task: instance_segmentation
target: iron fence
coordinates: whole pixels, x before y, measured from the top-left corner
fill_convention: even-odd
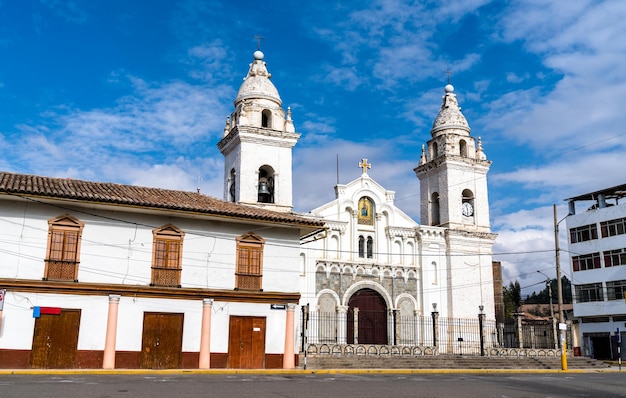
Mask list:
[[[554,324],[526,324],[514,323],[498,324],[493,320],[486,320],[483,315],[475,318],[439,318],[435,313],[428,316],[401,316],[393,311],[389,311],[385,325],[386,341],[367,341],[369,334],[359,332],[359,327],[363,327],[364,321],[351,313],[303,311],[302,322],[302,350],[309,345],[363,345],[374,344],[401,347],[429,347],[439,354],[474,355],[487,355],[495,349],[507,348],[518,349],[558,349],[558,343],[555,339]],[[569,344],[571,344],[571,330],[567,330],[566,337]],[[350,332],[347,328],[354,328]]]

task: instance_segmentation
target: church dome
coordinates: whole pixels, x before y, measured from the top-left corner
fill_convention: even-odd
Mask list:
[[[445,94],[443,97],[443,102],[439,112],[432,126],[431,135],[434,137],[439,132],[443,130],[450,130],[448,129],[460,130],[459,133],[469,135],[470,131],[470,128],[466,119],[462,113],[456,98],[456,94],[454,94],[454,88],[451,84],[445,85]]]
[[[248,99],[267,99],[276,102],[279,106],[283,103],[276,88],[270,80],[271,74],[267,71],[266,64],[263,60],[265,55],[258,49],[254,54],[254,61],[250,64],[250,68],[248,73],[239,89],[237,96],[235,100],[235,104]]]

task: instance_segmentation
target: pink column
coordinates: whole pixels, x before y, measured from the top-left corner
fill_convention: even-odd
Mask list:
[[[210,343],[211,321],[213,299],[203,299],[203,310],[202,315],[201,336],[200,342],[199,363],[199,369],[210,369]]]
[[[115,369],[116,340],[117,324],[120,295],[109,295],[109,304],[104,351],[103,358],[103,369]]]
[[[287,304],[286,319],[285,342],[284,350],[283,359],[283,368],[288,369],[292,369],[295,367],[294,356],[294,314],[295,304]]]

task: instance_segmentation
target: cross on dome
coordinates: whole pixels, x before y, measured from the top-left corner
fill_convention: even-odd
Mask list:
[[[369,169],[371,168],[371,164],[368,164],[367,159],[365,158],[363,159],[361,159],[361,161],[358,166],[363,169],[363,174],[367,174],[367,169]]]
[[[257,50],[260,50],[261,46],[261,40],[262,40],[266,39],[264,38],[259,34],[258,34],[253,38],[257,39]]]

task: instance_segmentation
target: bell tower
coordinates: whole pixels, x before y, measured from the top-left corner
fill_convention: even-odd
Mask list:
[[[470,128],[458,104],[453,85],[447,84],[442,104],[431,130],[431,138],[423,148],[419,164],[414,170],[420,182],[420,212],[421,224],[445,228],[447,251],[451,254],[442,265],[448,284],[446,295],[448,316],[455,317],[457,313],[466,314],[474,311],[485,314],[488,319],[493,319],[495,315],[492,262],[492,250],[496,235],[491,233],[490,226],[487,179],[487,174],[491,164],[486,158],[480,138],[476,139],[470,135]]]
[[[420,224],[447,227],[451,229],[484,232],[490,232],[487,180],[486,176],[491,164],[483,151],[481,140],[470,136],[470,128],[460,108],[452,84],[447,84],[442,104],[431,130],[431,138],[427,143],[426,147],[422,146],[422,152],[419,164],[414,170],[420,181]]]
[[[282,101],[276,88],[270,80],[271,76],[266,67],[263,53],[258,49],[254,54],[254,59],[234,101],[234,112],[227,118],[223,137],[217,145],[224,158],[224,200],[237,203],[248,204],[275,210],[288,212],[292,210],[292,150],[301,135],[295,132],[290,109],[285,113],[282,107]]]

